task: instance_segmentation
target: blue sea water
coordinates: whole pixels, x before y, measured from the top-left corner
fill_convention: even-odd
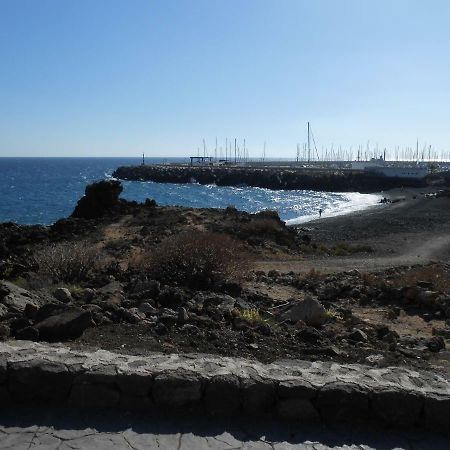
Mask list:
[[[94,181],[110,178],[113,171],[121,165],[140,164],[140,159],[136,158],[0,158],[0,222],[12,221],[22,224],[50,224],[62,217],[66,217],[71,214],[78,200],[84,193],[86,185]],[[318,217],[319,209],[325,210],[323,216],[331,216],[365,208],[378,202],[380,196],[354,193],[328,193],[308,191],[274,191],[266,189],[249,187],[219,187],[212,185],[204,186],[196,184],[179,185],[175,184],[161,184],[150,182],[123,182],[124,190],[121,197],[131,200],[143,201],[147,198],[152,198],[162,205],[178,205],[196,207],[226,207],[234,204],[238,209],[254,212],[266,209],[276,209],[282,219],[291,223],[302,222]],[[147,158],[146,163],[165,163],[185,161],[181,158]]]

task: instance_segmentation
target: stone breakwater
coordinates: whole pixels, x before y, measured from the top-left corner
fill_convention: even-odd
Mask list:
[[[297,169],[279,168],[265,168],[209,166],[207,167],[185,166],[142,165],[144,166],[121,166],[113,173],[113,177],[124,180],[137,181],[150,181],[162,183],[189,183],[196,182],[202,184],[215,184],[219,186],[237,186],[242,185],[265,188],[276,190],[310,190],[330,192],[351,192],[372,193],[400,187],[422,187],[427,183],[423,180],[402,178],[389,178],[381,175],[358,172],[335,170],[314,170],[302,168]]]
[[[0,343],[0,398],[2,407],[18,404],[42,403],[82,408],[121,408],[134,411],[192,413],[222,416],[273,416],[301,422],[323,422],[327,423],[346,422],[376,422],[391,427],[422,427],[448,432],[450,423],[450,379],[436,373],[398,368],[374,368],[358,365],[290,360],[265,365],[251,360],[203,355],[155,354],[147,357],[117,354],[102,350],[92,352],[71,350],[60,344],[51,345],[20,341]]]

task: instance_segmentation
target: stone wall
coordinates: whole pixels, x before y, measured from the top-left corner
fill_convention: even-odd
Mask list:
[[[146,165],[142,166],[121,166],[112,174],[116,179],[137,181],[151,181],[163,183],[189,183],[194,181],[200,184],[215,184],[219,186],[235,186],[244,185],[278,190],[283,189],[301,189],[334,192],[353,192],[372,193],[399,187],[421,187],[426,185],[426,179],[388,177],[374,173],[333,170],[292,169],[280,168],[265,168],[209,166],[179,166]]]
[[[72,350],[60,344],[51,345],[20,341],[0,342],[0,404],[4,407],[12,403],[36,403],[67,405],[79,408],[123,408],[127,410],[190,413],[226,416],[235,415],[257,416],[268,415],[301,422],[379,422],[390,427],[419,427],[435,429],[445,433],[450,429],[450,379],[444,375],[398,368],[377,369],[359,365],[346,365],[324,362],[286,361],[265,365],[254,361],[206,355],[153,354],[145,357],[116,354],[102,350],[91,352]]]

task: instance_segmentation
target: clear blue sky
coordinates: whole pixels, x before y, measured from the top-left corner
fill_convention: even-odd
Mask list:
[[[144,151],[150,156],[171,156],[195,154],[204,139],[211,150],[217,135],[220,147],[227,138],[246,139],[251,155],[259,157],[266,140],[268,156],[294,157],[296,144],[306,142],[306,121],[311,121],[318,146],[354,146],[379,143],[379,147],[414,146],[416,138],[445,150],[450,148],[450,2],[445,0],[64,0],[0,0],[0,156],[137,156]]]

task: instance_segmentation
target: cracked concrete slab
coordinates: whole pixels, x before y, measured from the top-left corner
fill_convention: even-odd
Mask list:
[[[91,412],[76,411],[69,409],[47,409],[46,415],[42,415],[39,407],[17,407],[0,413],[0,449],[77,449],[90,450],[113,449],[139,450],[143,449],[216,450],[249,449],[278,450],[394,450],[418,450],[423,449],[442,450],[450,448],[450,437],[433,433],[413,431],[395,431],[383,430],[371,427],[359,428],[344,426],[333,428],[321,426],[306,426],[269,419],[250,420],[245,418],[211,419],[205,417],[187,418],[121,413],[117,411]],[[91,425],[88,431],[86,428],[87,421]],[[36,431],[30,432],[32,425]]]

